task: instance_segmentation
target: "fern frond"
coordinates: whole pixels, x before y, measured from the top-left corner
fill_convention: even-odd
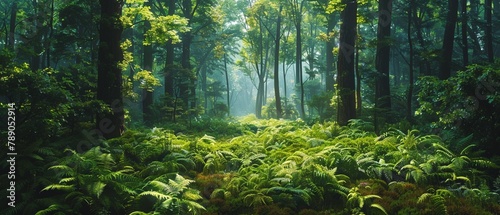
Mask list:
[[[75,189],[74,185],[68,185],[52,184],[54,185],[50,185],[42,189],[41,191],[56,190],[67,191],[71,191]]]
[[[378,210],[383,214],[386,215],[388,215],[387,211],[379,204],[371,204],[370,207]]]
[[[283,187],[272,187],[267,190],[267,193],[274,193],[272,192],[279,193],[286,193],[298,196],[299,196],[308,206],[311,199],[311,197],[307,191],[302,189],[293,188]]]
[[[447,208],[446,210],[445,200],[442,196],[429,193],[423,193],[418,199],[417,204],[422,204],[425,202],[430,202],[432,208],[432,212],[435,214],[447,214]]]
[[[169,195],[164,194],[156,191],[145,191],[141,193],[140,192],[139,196],[152,196],[156,198],[161,201],[165,201],[169,199],[172,199],[173,197]]]
[[[38,211],[35,215],[42,215],[51,214],[56,211],[60,210],[61,206],[57,204],[53,204],[48,207],[48,208]]]

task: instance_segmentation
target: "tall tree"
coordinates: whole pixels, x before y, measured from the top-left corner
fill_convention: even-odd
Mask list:
[[[181,66],[184,74],[186,75],[179,85],[179,89],[181,96],[183,100],[184,106],[187,110],[189,107],[189,99],[194,92],[189,92],[189,85],[191,84],[192,68],[190,60],[191,54],[191,46],[193,35],[191,31],[185,32],[182,36],[182,45],[181,62]],[[192,0],[182,0],[182,9],[184,17],[189,20],[189,26],[193,26],[193,18],[197,7],[193,10]]]
[[[302,45],[301,28],[303,17],[303,11],[304,5],[306,0],[298,1],[300,0],[288,0],[290,8],[290,14],[292,17],[296,31],[296,63],[295,61],[296,70],[295,68],[296,74],[295,82],[300,88],[300,108],[299,112],[301,118],[305,118],[304,94],[304,85],[302,67]]]
[[[376,63],[376,67],[377,73],[375,85],[375,105],[377,109],[375,115],[375,127],[377,128],[379,124],[379,112],[380,110],[383,113],[388,111],[391,109],[390,80],[389,73],[390,51],[390,36],[391,30],[392,8],[392,0],[379,0],[378,11],[379,19],[378,19],[377,42]]]
[[[409,47],[409,77],[409,81],[406,104],[407,108],[406,113],[407,120],[411,121],[413,117],[412,110],[412,102],[413,94],[414,82],[413,84],[414,76],[414,70],[413,66],[414,62],[413,60],[414,56],[413,44],[413,40],[411,35],[412,31],[411,24],[412,16],[413,14],[412,9],[415,4],[415,0],[410,0],[410,3],[408,7],[408,13],[407,32],[407,36]]]
[[[354,72],[354,51],[356,35],[357,17],[357,0],[345,0],[341,1],[346,5],[341,14],[342,23],[340,28],[339,53],[337,67],[338,76],[337,74],[338,97],[337,101],[338,105],[337,116],[337,120],[340,125],[347,125],[348,121],[356,117],[355,91]]]
[[[455,28],[457,20],[458,4],[458,0],[448,0],[448,12],[447,16],[442,48],[441,55],[440,70],[439,77],[441,80],[448,79],[451,74],[451,70],[453,50]]]
[[[8,38],[9,38],[8,42],[8,46],[12,51],[14,50],[15,42],[15,30],[16,26],[17,10],[17,2],[13,2],[12,6],[11,7],[10,23],[9,26],[9,34]]]
[[[325,77],[326,91],[333,91],[334,89],[334,66],[335,60],[333,51],[335,43],[335,41],[334,37],[330,36],[332,34],[337,21],[338,21],[337,18],[336,13],[329,13],[327,16],[327,27],[326,34],[327,38],[326,45],[326,71]]]
[[[277,21],[276,27],[275,42],[274,64],[274,87],[275,95],[276,115],[277,119],[283,118],[282,117],[282,113],[281,98],[280,94],[279,77],[279,58],[280,48],[281,32],[280,34],[281,26],[281,19],[282,5],[280,5],[279,8],[277,15],[278,16]]]
[[[468,65],[468,43],[467,32],[468,26],[467,28],[468,23],[467,18],[468,14],[467,13],[467,0],[461,0],[461,23],[462,43],[462,47],[463,63],[464,67]]]
[[[165,94],[169,95],[170,96],[174,96],[174,75],[175,71],[174,60],[174,45],[172,41],[173,40],[169,40],[166,45],[166,57],[164,71],[164,76]],[[169,0],[168,3],[168,15],[173,15],[175,14],[176,6],[176,0]]]
[[[151,35],[147,35],[147,31],[151,28],[151,24],[149,20],[145,20],[144,23],[144,31],[143,54],[143,69],[152,73],[153,71],[153,47],[151,43],[147,43],[147,38],[145,38]],[[143,106],[143,119],[145,123],[149,123],[149,118],[151,114],[151,106],[153,103],[153,92],[147,89],[143,89],[142,108]],[[150,7],[152,6],[152,2],[150,1],[146,1],[145,4],[146,7]]]
[[[101,9],[99,27],[99,36],[98,65],[97,99],[102,101],[111,108],[111,111],[103,114],[98,114],[96,124],[97,128],[105,138],[112,138],[120,136],[124,130],[124,116],[122,90],[122,70],[119,65],[123,58],[123,53],[120,44],[123,27],[120,21],[122,10],[123,0],[100,0]]]

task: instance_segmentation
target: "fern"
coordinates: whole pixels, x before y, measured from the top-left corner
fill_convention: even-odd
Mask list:
[[[311,197],[307,191],[302,189],[293,188],[285,187],[272,187],[267,190],[267,194],[274,193],[286,193],[291,194],[298,197],[308,205],[309,205],[311,198]]]
[[[417,203],[420,204],[429,203],[431,207],[432,212],[435,214],[443,214],[443,215],[447,214],[447,209],[445,203],[445,198],[442,196],[429,193],[423,193],[418,199]]]

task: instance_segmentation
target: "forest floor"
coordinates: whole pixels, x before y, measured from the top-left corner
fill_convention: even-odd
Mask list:
[[[39,183],[45,187],[38,194],[39,214],[51,214],[56,211],[74,214],[84,214],[100,212],[111,214],[256,214],[260,215],[363,214],[500,214],[500,181],[497,164],[481,156],[469,136],[451,143],[435,135],[422,134],[417,130],[406,130],[390,129],[379,136],[374,133],[372,124],[361,120],[352,120],[348,126],[340,126],[333,122],[317,123],[310,125],[301,120],[260,120],[249,116],[236,120],[203,120],[184,125],[174,124],[159,127],[130,129],[121,137],[105,141],[82,154],[69,149],[45,170],[44,176],[38,176]]]

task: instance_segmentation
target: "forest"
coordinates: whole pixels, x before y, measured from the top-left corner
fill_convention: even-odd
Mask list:
[[[0,214],[55,215],[129,215],[161,214],[246,215],[477,215],[500,214],[500,0],[113,0],[1,0],[0,5],[0,132],[1,151],[0,174],[2,203]]]

